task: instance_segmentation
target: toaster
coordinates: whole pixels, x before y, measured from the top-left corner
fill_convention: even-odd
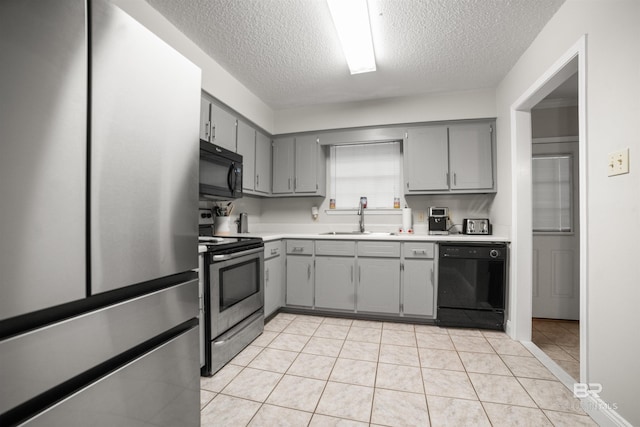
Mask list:
[[[463,229],[461,233],[471,235],[492,235],[492,228],[489,219],[483,218],[485,219],[463,219]]]

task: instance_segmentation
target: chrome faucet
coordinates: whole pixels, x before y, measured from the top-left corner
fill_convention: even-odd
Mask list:
[[[359,205],[358,212],[356,213],[360,216],[359,221],[359,229],[360,233],[364,233],[365,232],[364,215],[364,208],[365,210],[364,204],[362,199],[361,198]]]

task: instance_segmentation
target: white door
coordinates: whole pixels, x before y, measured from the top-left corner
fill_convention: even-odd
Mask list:
[[[580,304],[579,291],[579,244],[578,179],[578,141],[567,143],[556,143],[534,144],[532,149],[533,157],[533,221],[534,225],[533,246],[533,317],[578,320]]]

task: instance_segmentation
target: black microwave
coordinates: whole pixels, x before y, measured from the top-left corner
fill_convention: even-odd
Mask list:
[[[241,155],[206,141],[200,140],[199,184],[200,196],[205,198],[226,200],[242,198],[242,184],[243,160]]]

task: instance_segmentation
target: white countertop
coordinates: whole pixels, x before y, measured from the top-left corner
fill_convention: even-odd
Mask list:
[[[471,235],[455,234],[443,235],[411,234],[383,235],[374,233],[370,234],[328,234],[316,233],[286,232],[258,232],[254,233],[250,232],[245,234],[232,234],[229,236],[238,237],[257,237],[261,238],[265,241],[269,241],[285,239],[333,240],[357,240],[412,241],[449,242],[508,242],[511,240],[505,236],[497,235]]]

